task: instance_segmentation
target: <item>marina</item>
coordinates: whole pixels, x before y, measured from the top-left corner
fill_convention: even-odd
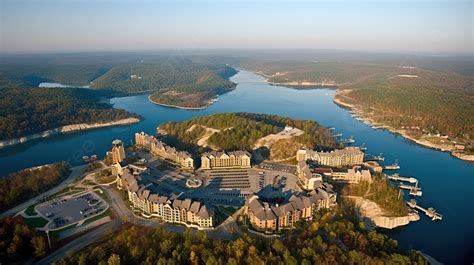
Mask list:
[[[431,218],[432,221],[441,220],[442,220],[443,216],[436,211],[433,207],[430,207],[426,209],[423,207],[417,204],[416,200],[412,199],[408,202],[407,201],[407,205],[413,209],[422,211],[423,212],[424,212],[427,217]]]
[[[384,169],[387,170],[399,170],[400,168],[399,163],[398,165],[398,160],[396,160],[394,164],[384,166]]]

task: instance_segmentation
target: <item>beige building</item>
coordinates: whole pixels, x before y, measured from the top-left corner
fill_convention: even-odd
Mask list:
[[[338,182],[357,183],[358,183],[362,181],[366,181],[370,183],[372,182],[372,178],[371,174],[369,170],[362,170],[350,169],[346,172],[333,172],[329,174],[326,174],[326,177],[330,180]]]
[[[145,186],[138,184],[137,177],[132,175],[128,169],[125,169],[121,175],[117,178],[117,185],[119,189],[125,189],[128,195],[128,199],[134,208],[140,209],[145,216],[161,218],[163,221],[171,223],[179,223],[200,228],[212,228],[215,222],[214,215],[214,208],[200,202],[189,199],[179,199],[174,196],[162,196],[155,194]]]
[[[183,168],[188,169],[194,169],[194,160],[188,152],[184,151],[180,151],[173,147],[171,147],[151,136],[143,132],[139,133],[136,133],[135,136],[136,145],[150,150],[150,152],[163,158],[171,161],[179,165]]]
[[[298,184],[302,189],[307,190],[313,190],[317,188],[322,182],[322,177],[320,174],[312,173],[309,167],[306,162],[307,161],[299,161],[297,165]]]
[[[301,161],[310,160],[314,161],[320,165],[335,167],[344,166],[358,165],[363,164],[364,157],[364,153],[360,149],[356,147],[347,147],[343,149],[337,149],[333,151],[329,152],[319,152],[311,150],[298,150],[296,155],[297,161]]]
[[[207,169],[230,168],[251,168],[251,157],[250,152],[238,150],[240,151],[235,151],[227,153],[223,151],[213,151],[205,153],[201,156],[201,169]]]
[[[266,202],[261,201],[258,196],[251,196],[246,202],[244,208],[244,214],[248,217],[250,222],[255,229],[260,230],[273,231],[282,229],[293,228],[298,221],[303,220],[312,220],[314,212],[320,209],[333,207],[336,203],[336,195],[329,184],[325,183],[318,188],[306,194],[292,195],[287,203],[280,205],[272,205]]]
[[[123,143],[121,140],[117,139],[112,142],[112,151],[111,149],[112,157],[113,164],[122,162],[125,158],[125,152],[124,148]]]

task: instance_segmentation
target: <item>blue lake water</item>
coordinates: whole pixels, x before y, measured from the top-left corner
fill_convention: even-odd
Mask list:
[[[97,154],[101,157],[110,149],[112,140],[118,138],[130,143],[136,130],[153,134],[160,123],[168,121],[178,121],[219,112],[240,112],[240,111],[281,115],[299,119],[313,119],[328,127],[334,127],[346,137],[353,136],[357,144],[365,143],[369,153],[376,154],[383,153],[388,164],[398,159],[401,167],[400,175],[418,177],[424,196],[416,198],[419,204],[426,207],[432,206],[443,215],[443,220],[434,222],[421,215],[421,221],[385,233],[398,240],[403,247],[421,250],[442,262],[452,264],[472,264],[474,260],[474,209],[473,204],[474,164],[456,159],[448,154],[417,145],[408,140],[384,130],[371,128],[351,117],[348,111],[335,105],[332,101],[335,91],[327,89],[301,90],[269,85],[263,82],[263,78],[251,72],[241,71],[231,79],[239,85],[234,91],[220,96],[218,101],[205,110],[184,110],[159,106],[149,102],[146,94],[112,99],[113,106],[143,115],[145,119],[137,124],[126,126],[104,128],[52,137],[0,150],[0,176],[27,167],[63,160],[67,160],[74,165],[82,163],[81,159],[84,154]]]

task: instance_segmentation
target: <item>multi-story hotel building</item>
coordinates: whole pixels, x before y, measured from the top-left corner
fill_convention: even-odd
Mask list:
[[[298,184],[302,189],[307,190],[313,190],[317,188],[322,182],[322,176],[319,174],[311,172],[311,171],[309,167],[306,162],[307,161],[299,161],[297,165]]]
[[[336,194],[332,191],[332,187],[328,184],[324,182],[321,186],[307,194],[292,195],[287,203],[280,205],[272,205],[266,202],[261,201],[258,196],[251,196],[246,202],[244,208],[244,212],[248,217],[253,227],[258,230],[262,230],[273,231],[282,229],[293,228],[298,221],[303,220],[311,220],[315,211],[324,208],[330,208],[336,204]]]
[[[173,223],[179,223],[200,228],[212,228],[214,224],[214,208],[200,202],[189,199],[179,199],[174,196],[162,196],[155,194],[146,186],[138,184],[136,177],[132,175],[128,169],[125,169],[121,175],[117,178],[117,185],[119,189],[125,189],[127,192],[129,201],[130,201],[134,208],[140,209],[145,216],[152,217],[160,217],[163,221]]]
[[[335,167],[343,166],[358,165],[363,164],[364,154],[359,148],[355,147],[347,147],[343,149],[337,149],[333,151],[329,152],[319,152],[311,150],[298,150],[296,155],[297,161],[312,160],[321,165]]]
[[[180,151],[173,147],[171,147],[151,136],[143,132],[135,134],[135,140],[137,145],[143,147],[147,149],[152,153],[159,156],[169,160],[179,165],[183,168],[188,169],[194,169],[194,160],[188,152],[184,151]]]
[[[337,182],[358,183],[362,181],[366,181],[370,183],[372,182],[372,178],[371,174],[369,170],[364,170],[348,169],[348,171],[346,172],[333,172],[329,174],[325,174],[326,178],[333,181]]]
[[[112,157],[113,164],[122,162],[125,158],[125,152],[124,148],[123,143],[121,140],[117,139],[112,142],[112,151],[111,149]]]
[[[251,168],[251,156],[249,152],[245,151],[238,150],[238,151],[229,152],[227,153],[223,151],[213,151],[205,153],[201,156],[201,169],[207,169],[230,168]]]

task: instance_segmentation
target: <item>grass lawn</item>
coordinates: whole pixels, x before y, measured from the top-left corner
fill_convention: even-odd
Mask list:
[[[108,175],[104,176],[96,176],[96,182],[100,184],[104,184],[109,183],[115,180],[116,178],[116,176],[111,175]]]
[[[25,223],[31,227],[37,228],[42,227],[48,223],[48,220],[45,219],[41,217],[34,217],[32,218],[24,218],[25,222]]]
[[[108,199],[107,194],[101,189],[97,189],[99,190],[94,190],[94,193],[99,196],[104,200],[108,202],[109,201],[109,197]]]
[[[25,214],[28,216],[33,216],[37,215],[37,212],[34,210],[35,206],[39,204],[40,203],[36,203],[34,204],[33,204],[29,206],[25,209]]]
[[[65,227],[58,230],[52,231],[49,232],[50,236],[55,238],[59,238],[60,233],[61,233],[65,231],[76,227],[77,224],[73,224],[69,225]]]

